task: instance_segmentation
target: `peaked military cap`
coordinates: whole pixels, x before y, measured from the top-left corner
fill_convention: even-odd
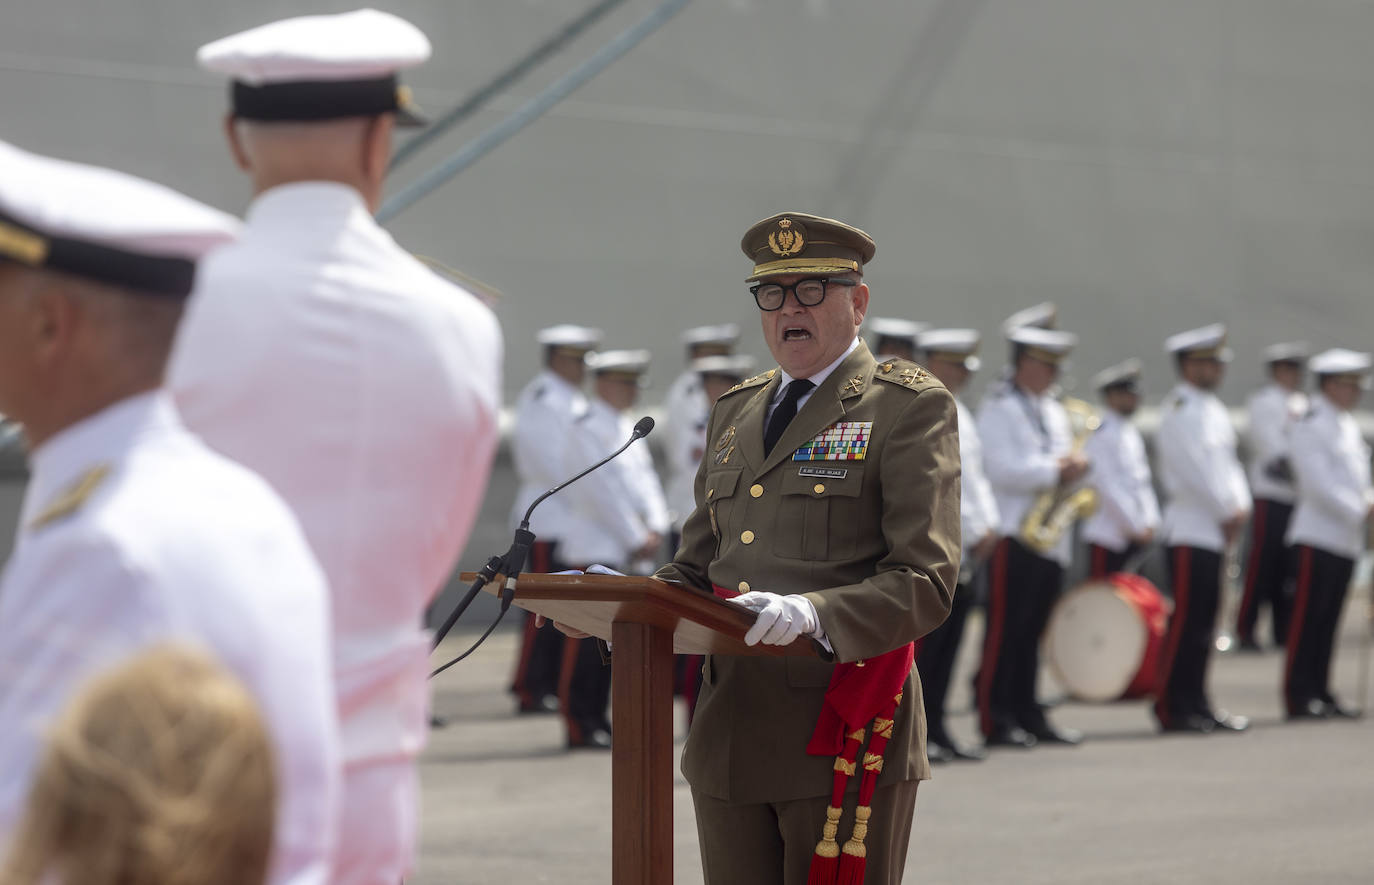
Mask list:
[[[687,345],[733,345],[738,341],[740,334],[739,326],[733,322],[724,324],[699,326],[687,329],[682,335],[682,342]]]
[[[1052,302],[1046,301],[1028,308],[1020,310],[1007,317],[1002,324],[1003,334],[1009,336],[1011,332],[1018,328],[1031,327],[1045,329],[1054,329],[1057,325],[1057,306]]]
[[[1011,330],[1007,335],[1009,341],[1021,348],[1023,352],[1040,361],[1058,366],[1077,344],[1078,339],[1075,334],[1065,331],[1026,326]]]
[[[183,297],[191,293],[196,263],[206,252],[235,238],[240,225],[235,218],[163,186],[118,171],[44,157],[0,141],[0,258],[36,268],[59,271],[152,295]]]
[[[257,121],[314,121],[395,113],[397,125],[412,126],[425,123],[406,88],[398,84],[397,71],[423,63],[431,54],[430,42],[418,28],[395,15],[369,8],[341,14],[303,16],[272,22],[201,46],[196,57],[203,68],[231,77],[231,105],[234,116]]]
[[[1368,388],[1370,383],[1370,374],[1374,367],[1374,358],[1370,353],[1353,351],[1343,348],[1334,348],[1322,352],[1312,357],[1309,363],[1310,370],[1319,377],[1326,377],[1348,375],[1358,379],[1362,387]]]
[[[1125,388],[1138,393],[1143,369],[1143,364],[1139,359],[1131,358],[1098,372],[1092,379],[1092,385],[1095,390],[1102,391],[1112,388]]]
[[[1269,364],[1283,362],[1302,364],[1306,362],[1310,352],[1307,342],[1285,342],[1273,344],[1265,348],[1263,355],[1264,363]]]
[[[738,382],[751,374],[756,364],[756,360],[751,356],[742,354],[701,357],[693,360],[690,366],[690,370],[701,375],[715,375],[733,379]]]
[[[839,221],[809,214],[792,212],[776,214],[751,225],[741,241],[742,250],[755,264],[752,274],[747,281],[752,282],[770,276],[793,274],[817,274],[862,273],[863,266],[873,258],[877,247],[872,238],[862,230]]]
[[[981,359],[976,355],[981,342],[981,335],[976,329],[966,328],[929,329],[921,333],[918,340],[918,346],[930,358],[963,365],[969,372],[977,372],[981,367]]]
[[[1224,362],[1229,362],[1233,355],[1231,349],[1225,346],[1226,336],[1226,328],[1224,324],[1216,323],[1175,334],[1167,338],[1163,344],[1166,352],[1179,356],[1201,359],[1214,359]]]

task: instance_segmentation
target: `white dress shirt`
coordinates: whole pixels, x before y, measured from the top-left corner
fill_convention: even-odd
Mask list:
[[[418,805],[413,761],[427,739],[429,636],[422,626],[425,610],[447,579],[477,517],[497,440],[502,340],[494,315],[472,295],[435,275],[379,228],[357,191],[340,183],[304,182],[274,187],[253,200],[240,240],[203,260],[169,368],[169,383],[189,426],[212,446],[261,474],[292,506],[328,578],[332,599],[335,670],[345,764],[344,817],[336,882],[397,881],[409,868]]]
[[[1035,396],[1011,384],[985,399],[978,417],[978,429],[984,448],[984,466],[1001,518],[1000,533],[1007,536],[1019,538],[1021,522],[1038,496],[1057,487],[1059,479],[1059,459],[1071,452],[1073,443],[1070,423],[1064,407],[1048,393]],[[1066,532],[1047,556],[1065,567],[1071,562],[1072,532]]]
[[[1099,506],[1083,525],[1083,540],[1116,552],[1124,551],[1136,537],[1159,528],[1161,517],[1158,502],[1153,488],[1151,470],[1141,434],[1129,419],[1107,408],[1103,415],[1101,424],[1085,445],[1085,453],[1092,463],[1088,482],[1098,490]]]
[[[575,420],[586,414],[590,402],[581,390],[550,370],[544,369],[522,390],[517,399],[511,436],[511,445],[514,464],[520,483],[512,508],[511,529],[517,527],[529,505],[540,495],[569,479],[578,471],[565,472],[564,450]],[[564,492],[545,499],[531,516],[530,528],[540,541],[556,542],[566,537],[573,518]],[[566,559],[560,550],[559,559]]]
[[[42,747],[44,727],[89,677],[149,645],[176,639],[201,645],[243,681],[258,702],[273,739],[280,790],[271,877],[272,883],[326,883],[339,811],[339,748],[329,646],[329,605],[324,577],[287,505],[257,476],[211,451],[184,428],[166,393],[149,393],[122,401],[60,432],[35,450],[16,546],[0,585],[0,834],[13,833]],[[45,520],[53,505],[95,470],[108,471],[68,513]]]
[[[1289,392],[1274,382],[1253,393],[1247,403],[1248,426],[1247,439],[1250,450],[1249,479],[1252,496],[1290,504],[1296,499],[1296,491],[1292,482],[1270,476],[1265,469],[1279,458],[1290,458],[1290,435],[1293,424],[1307,412],[1307,396],[1301,392]]]
[[[699,373],[688,370],[681,374],[670,387],[664,401],[663,412],[665,436],[664,451],[668,473],[667,497],[673,529],[680,531],[682,524],[695,507],[694,487],[696,475],[705,449],[710,407]]]
[[[797,411],[800,412],[801,408],[807,403],[815,392],[833,372],[853,351],[859,344],[860,339],[856,336],[842,355],[830,364],[818,372],[808,377],[813,386],[797,400]],[[788,386],[795,378],[779,367],[781,378],[780,384],[769,403],[765,416],[765,428],[775,409],[785,397]]]
[[[1161,481],[1168,498],[1163,517],[1164,537],[1167,544],[1223,552],[1226,545],[1222,524],[1239,512],[1249,512],[1251,499],[1245,476],[1236,454],[1236,434],[1225,407],[1215,395],[1181,382],[1165,400],[1157,436],[1157,448]]]
[[[1365,523],[1374,495],[1371,485],[1370,449],[1363,439],[1357,423],[1350,413],[1338,407],[1321,394],[1316,394],[1308,416],[1295,423],[1292,432],[1292,459],[1299,494],[1286,539],[1288,544],[1303,544],[1356,560],[1365,548]]]
[[[1000,534],[1000,516],[994,494],[986,476],[983,461],[983,449],[976,422],[972,413],[962,401],[956,397],[956,405],[958,421],[960,458],[962,467],[961,486],[961,530],[963,561],[972,566],[977,565],[969,561],[971,549],[989,533]]]
[[[587,475],[563,491],[572,517],[563,547],[567,562],[579,566],[596,563],[629,568],[633,552],[644,545],[652,532],[665,533],[669,526],[669,517],[662,487],[654,468],[649,448],[638,440],[614,460]],[[571,476],[619,448],[630,438],[635,422],[599,398],[593,398],[587,412],[575,422],[565,445],[565,469]]]

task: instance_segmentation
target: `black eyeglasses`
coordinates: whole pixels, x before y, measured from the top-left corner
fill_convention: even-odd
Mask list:
[[[857,281],[849,279],[832,279],[820,277],[803,279],[790,286],[785,286],[775,283],[758,283],[749,289],[760,309],[769,312],[781,309],[785,301],[787,292],[791,291],[800,305],[807,307],[817,306],[824,300],[828,285],[854,286],[858,285]]]

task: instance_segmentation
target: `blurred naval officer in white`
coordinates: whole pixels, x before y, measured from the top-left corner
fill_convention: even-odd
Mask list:
[[[866,322],[864,329],[869,335],[870,348],[879,362],[895,358],[915,361],[918,347],[918,336],[925,330],[929,328],[928,324],[911,321],[899,318],[875,317]]]
[[[572,422],[586,413],[590,404],[583,390],[586,355],[600,343],[602,332],[596,329],[567,323],[541,329],[536,339],[540,347],[542,369],[523,389],[516,400],[510,444],[519,485],[513,505],[510,523],[512,530],[519,526],[527,509],[536,498],[574,475],[563,471],[563,448],[571,434]],[[557,713],[560,708],[558,695],[565,637],[549,622],[537,628],[533,613],[527,613],[512,686],[520,713]],[[537,573],[559,572],[569,566],[559,550],[573,520],[566,495],[549,496],[532,514],[530,527],[536,536],[527,569]]]
[[[418,29],[392,14],[366,10],[276,22],[207,44],[197,54],[202,67],[231,77],[232,106],[224,126],[234,158],[250,179],[255,193],[240,240],[207,260],[184,319],[168,378],[189,425],[220,451],[260,472],[293,507],[331,584],[335,669],[345,765],[344,815],[334,882],[395,884],[410,868],[417,828],[418,790],[414,762],[427,736],[429,634],[422,628],[425,611],[445,583],[476,519],[497,442],[502,342],[497,320],[474,295],[442,279],[397,244],[373,219],[388,162],[393,127],[414,120],[396,72],[426,60],[430,43]]]
[[[173,639],[202,645],[249,686],[270,728],[278,767],[278,803],[271,871],[273,883],[326,883],[337,826],[340,762],[331,672],[328,595],[324,577],[290,509],[261,478],[211,450],[185,428],[161,381],[166,359],[201,256],[235,237],[238,221],[160,186],[112,171],[39,157],[0,142],[0,409],[22,424],[32,453],[16,546],[0,583],[0,834],[13,832],[49,721],[86,679],[149,645]]]
[[[1008,338],[1016,329],[1031,328],[1053,330],[1058,328],[1057,306],[1052,302],[1047,301],[1016,311],[1004,319],[1000,328],[1003,337]],[[1010,391],[1012,384],[1011,377],[1014,372],[1015,366],[1009,364],[1004,366],[1000,374],[990,381],[984,393],[983,401]],[[1053,395],[1057,395],[1057,385],[1052,385],[1049,392]]]
[[[658,563],[669,522],[667,504],[647,446],[637,445],[626,450],[619,457],[565,489],[572,518],[564,544],[566,557],[576,568],[598,563],[621,572],[651,573]],[[588,411],[574,421],[564,449],[566,475],[573,475],[607,456],[629,440],[636,421],[630,411],[637,403],[644,373],[649,369],[650,353],[646,350],[607,350],[589,356],[588,366],[593,376],[593,393]],[[568,747],[609,747],[610,725],[607,715],[610,690],[610,672],[602,663],[594,640],[568,637],[560,695],[567,726]]]
[[[1309,364],[1318,386],[1309,412],[1293,426],[1291,456],[1299,494],[1287,539],[1294,549],[1295,598],[1288,638],[1283,690],[1288,718],[1346,718],[1359,715],[1340,703],[1330,689],[1330,668],[1337,627],[1355,564],[1364,551],[1368,521],[1374,517],[1374,488],[1371,484],[1370,451],[1351,412],[1369,386],[1373,363],[1370,354],[1337,348],[1315,355]]]
[[[1254,631],[1261,607],[1269,607],[1271,632],[1275,646],[1283,646],[1287,634],[1288,614],[1291,603],[1285,578],[1290,553],[1285,538],[1296,498],[1290,454],[1290,430],[1306,412],[1308,406],[1302,380],[1308,351],[1304,342],[1289,342],[1270,345],[1263,354],[1271,381],[1247,399],[1250,488],[1254,502],[1242,599],[1237,612],[1236,634],[1241,650],[1258,651],[1260,647]]]
[[[1219,730],[1244,730],[1249,720],[1213,709],[1206,692],[1206,674],[1216,626],[1224,554],[1237,539],[1251,508],[1250,492],[1236,452],[1237,438],[1226,409],[1216,394],[1232,355],[1225,343],[1226,326],[1215,324],[1175,334],[1166,340],[1165,349],[1173,357],[1180,382],[1163,403],[1156,442],[1161,483],[1168,497],[1163,516],[1163,541],[1168,547],[1174,606],[1162,655],[1160,691],[1153,711],[1163,730],[1207,733]]]
[[[918,337],[921,363],[954,394],[958,417],[960,461],[962,466],[960,512],[962,554],[960,572],[949,616],[942,624],[924,638],[916,661],[921,678],[927,725],[927,754],[931,762],[984,759],[986,751],[960,743],[950,735],[945,722],[946,698],[975,589],[974,582],[1000,539],[998,507],[983,467],[983,451],[976,421],[960,396],[972,375],[982,366],[977,352],[982,338],[977,330],[952,328],[923,330]]]
[[[1100,424],[1085,445],[1084,451],[1092,466],[1087,480],[1097,489],[1099,504],[1095,512],[1084,521],[1082,535],[1089,548],[1089,577],[1099,579],[1121,570],[1127,560],[1153,541],[1161,519],[1145,444],[1132,419],[1140,404],[1142,365],[1140,360],[1132,358],[1099,372],[1091,382],[1104,406]]]
[[[697,423],[691,436],[684,433],[670,438],[668,447],[681,447],[675,455],[670,452],[669,459],[693,457],[698,466],[706,450],[710,407],[723,395],[745,379],[755,374],[756,360],[747,354],[731,354],[700,357],[692,361],[691,370],[697,374],[708,405],[708,410]],[[684,697],[688,724],[693,720],[702,679],[703,655],[677,655],[675,673],[675,691]],[[691,512],[695,499],[692,475],[686,489],[687,513]],[[669,553],[676,552],[679,540],[677,530],[682,525],[678,521],[671,539]],[[668,497],[672,513],[675,492],[681,504],[681,490],[669,486]]]
[[[978,686],[981,729],[989,745],[1029,747],[1039,742],[1077,744],[1082,736],[1072,729],[1059,729],[1049,723],[1035,695],[1040,640],[1071,560],[1071,532],[1066,532],[1051,549],[1042,553],[1028,546],[1020,536],[1022,522],[1039,495],[1078,482],[1088,471],[1087,459],[1075,450],[1068,412],[1052,393],[1063,361],[1078,342],[1073,333],[1022,325],[1007,332],[1011,348],[1008,384],[988,395],[977,417],[986,474],[996,500],[1002,538],[991,557],[989,576],[988,624]]]
[[[696,361],[703,358],[731,355],[739,337],[739,328],[735,323],[694,327],[683,333],[682,340],[686,347],[688,366],[671,384],[663,402],[660,438],[664,440],[664,452],[668,477],[666,491],[672,522],[669,546],[676,550],[682,524],[695,507],[694,484],[702,453],[698,445],[698,437],[703,435],[713,399],[707,396],[701,374],[693,368]]]

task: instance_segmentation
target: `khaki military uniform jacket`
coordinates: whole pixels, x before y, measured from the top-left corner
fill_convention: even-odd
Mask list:
[[[942,385],[914,363],[891,359],[879,365],[861,343],[810,396],[768,457],[762,442],[766,409],[781,380],[777,369],[746,381],[722,397],[713,408],[703,462],[696,478],[696,508],[686,522],[678,555],[656,575],[709,590],[711,583],[733,589],[808,594],[838,662],[874,657],[927,634],[944,620],[950,607],[960,561],[960,469],[955,401]],[[813,658],[710,656],[681,767],[694,790],[731,802],[784,801],[826,795],[833,785],[833,758],[805,754],[835,665]],[[918,676],[912,668],[879,784],[929,777],[923,708]],[[837,422],[873,422],[862,460],[792,460],[797,449]]]

